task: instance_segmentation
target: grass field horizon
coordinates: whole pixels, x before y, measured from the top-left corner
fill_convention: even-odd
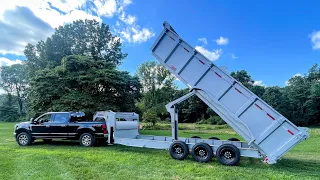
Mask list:
[[[182,179],[320,179],[320,127],[312,127],[310,133],[311,137],[305,141],[302,142],[285,155],[277,164],[269,165],[262,163],[261,159],[245,158],[241,158],[239,166],[233,167],[223,166],[215,159],[208,163],[199,163],[194,161],[190,155],[186,160],[182,161],[173,160],[166,150],[161,150],[129,147],[120,145],[106,145],[88,148],[82,147],[76,142],[54,141],[50,144],[46,144],[41,141],[36,141],[32,146],[24,147],[18,146],[13,136],[13,125],[16,123],[0,123],[0,179],[76,179]],[[190,137],[194,135],[198,135],[204,138],[216,136],[222,139],[226,139],[232,137],[240,137],[231,129],[226,126],[192,125],[188,124],[181,124],[179,134],[182,137]],[[152,135],[171,135],[170,130],[149,130],[141,130],[141,134]]]

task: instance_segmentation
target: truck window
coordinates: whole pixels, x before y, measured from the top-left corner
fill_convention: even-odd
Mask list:
[[[105,122],[105,118],[103,117],[97,117],[93,120],[96,122]]]
[[[47,122],[51,122],[52,120],[52,114],[47,114],[40,116],[38,120],[36,121],[40,124]]]
[[[53,122],[56,123],[67,123],[69,119],[69,113],[58,113],[56,114],[55,114]]]

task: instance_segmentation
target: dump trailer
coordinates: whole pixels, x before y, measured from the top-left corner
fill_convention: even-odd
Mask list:
[[[173,141],[183,141],[188,144],[188,139],[180,139],[177,134],[178,116],[175,109],[175,105],[192,95],[196,95],[213,110],[231,127],[241,136],[245,139],[246,143],[242,143],[241,145],[226,141],[209,143],[206,139],[201,141],[211,146],[215,154],[221,145],[232,145],[226,149],[232,149],[239,148],[241,156],[246,156],[257,157],[254,150],[258,151],[259,157],[264,157],[264,162],[273,164],[292,148],[305,139],[309,137],[308,128],[298,127],[295,125],[260,98],[231,76],[224,70],[218,67],[202,54],[182,39],[172,27],[167,22],[163,22],[164,29],[151,47],[152,55],[165,67],[182,82],[190,88],[191,92],[186,97],[168,104],[167,108],[171,115],[172,125]],[[224,155],[234,154],[233,151]],[[216,158],[219,158],[219,153]]]
[[[137,113],[123,112],[115,112],[109,111],[96,113],[96,117],[102,118],[106,119],[107,130],[105,133],[109,143],[120,144],[130,146],[147,148],[164,149],[168,149],[172,158],[179,160],[184,160],[190,153],[197,162],[209,162],[214,156],[221,164],[230,166],[239,164],[241,156],[246,157],[261,158],[265,163],[272,164],[276,163],[283,155],[300,142],[309,137],[308,129],[299,127],[295,125],[240,83],[232,77],[224,70],[218,67],[190,45],[184,41],[168,23],[164,22],[164,29],[151,47],[152,55],[165,67],[182,82],[190,88],[189,93],[167,104],[166,108],[171,117],[172,136],[164,136],[140,135],[139,130],[139,117]],[[216,137],[205,139],[194,137],[189,138],[179,137],[178,130],[178,105],[192,96],[197,96],[213,110],[231,127],[241,136],[245,139],[245,143],[234,138],[226,140],[222,140]]]

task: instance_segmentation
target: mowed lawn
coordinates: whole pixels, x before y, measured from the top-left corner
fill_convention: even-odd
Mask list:
[[[80,147],[77,142],[53,142],[50,144],[45,144],[41,141],[36,141],[32,146],[26,147],[21,147],[17,145],[13,136],[13,127],[14,123],[0,123],[0,180],[13,179],[102,179],[182,179],[290,179],[320,179],[320,128],[311,128],[311,138],[301,143],[285,155],[283,159],[274,165],[263,164],[260,159],[246,158],[242,158],[239,166],[233,167],[224,166],[220,164],[214,159],[209,163],[198,163],[194,161],[190,155],[187,160],[181,161],[173,160],[167,151],[150,149],[129,147],[118,145],[94,147],[88,148]],[[190,137],[194,135],[198,135],[204,138],[215,136],[225,139],[232,137],[239,137],[230,128],[223,128],[202,130],[181,130],[179,134],[181,136]],[[143,130],[142,134],[166,135],[170,135],[170,130]]]

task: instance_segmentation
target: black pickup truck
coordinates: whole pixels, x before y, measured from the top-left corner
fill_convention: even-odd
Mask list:
[[[81,117],[84,117],[84,113],[80,112],[75,113],[73,112],[49,112],[44,114],[43,114],[38,117],[27,122],[20,123],[15,125],[14,132],[14,136],[17,142],[20,146],[24,146],[31,145],[34,140],[39,139],[43,139],[45,143],[51,141],[52,139],[73,140],[79,140],[80,145],[85,146],[92,146],[98,141],[106,141],[107,129],[105,121],[85,122],[81,122]]]

